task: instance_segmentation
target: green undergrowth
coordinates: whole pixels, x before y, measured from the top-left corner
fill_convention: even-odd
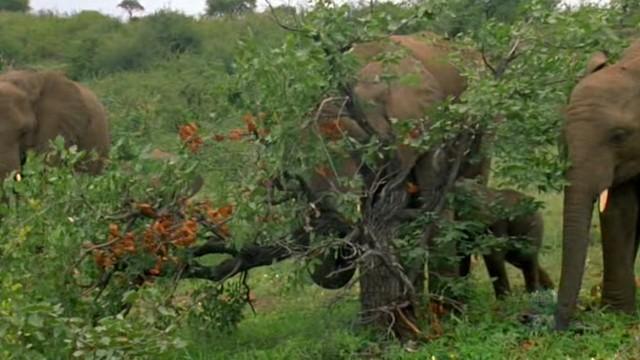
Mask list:
[[[190,345],[174,354],[165,354],[168,359],[637,359],[640,355],[640,327],[634,319],[604,311],[597,306],[597,297],[591,294],[601,277],[601,253],[599,241],[593,241],[589,253],[587,269],[581,296],[581,307],[575,331],[560,334],[551,330],[555,291],[530,295],[525,293],[522,277],[518,270],[509,265],[508,270],[514,294],[504,301],[496,301],[481,259],[474,264],[473,277],[470,282],[470,300],[464,313],[442,321],[444,334],[435,340],[419,345],[412,344],[404,345],[373,337],[358,326],[358,306],[357,289],[346,291],[327,291],[311,285],[308,279],[294,289],[287,275],[293,264],[285,262],[270,268],[256,269],[251,276],[250,283],[255,293],[255,312],[246,309],[246,318],[233,333],[198,332],[192,329],[184,332],[183,336]],[[545,203],[544,213],[546,222],[545,241],[540,263],[548,270],[557,286],[560,268],[561,214],[561,198],[558,194],[540,197]]]

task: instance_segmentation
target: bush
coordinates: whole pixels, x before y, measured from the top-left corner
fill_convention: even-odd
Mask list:
[[[191,18],[180,13],[163,10],[140,20],[107,32],[106,36],[99,31],[90,32],[77,39],[68,54],[69,70],[72,77],[78,78],[109,73],[149,68],[152,65],[188,52],[197,52],[202,46],[202,36],[197,30],[195,21]]]
[[[141,45],[144,44],[156,47],[157,54],[165,58],[169,56],[198,51],[202,45],[202,39],[196,28],[196,23],[194,19],[181,13],[166,10],[162,10],[144,18],[139,23],[140,29],[138,35]]]
[[[126,207],[128,196],[149,196],[149,174],[159,171],[170,177],[176,176],[177,184],[188,180],[192,173],[185,170],[186,162],[176,167],[151,160],[139,160],[141,148],[121,139],[114,148],[111,166],[100,176],[79,175],[72,170],[82,154],[64,148],[60,137],[55,143],[62,162],[61,167],[51,168],[45,166],[42,157],[30,155],[22,173],[25,177],[20,181],[8,179],[2,183],[1,195],[7,200],[0,204],[2,223],[0,235],[4,240],[0,245],[0,273],[4,274],[0,282],[0,358],[124,358],[148,358],[165,350],[179,348],[185,344],[175,335],[180,323],[177,313],[168,306],[146,307],[147,302],[159,303],[167,297],[160,279],[154,286],[140,286],[137,292],[100,291],[99,287],[88,285],[97,273],[87,247],[93,241],[102,241],[106,236],[109,218]],[[158,191],[167,199],[178,188],[173,181],[171,186]],[[135,162],[127,162],[124,158],[134,158]]]
[[[119,33],[113,34],[107,38],[95,44],[99,46],[93,51],[90,46],[94,43],[90,40],[85,45],[85,50],[90,52],[95,51],[94,59],[86,66],[84,75],[92,75],[107,74],[119,71],[124,71],[142,69],[151,65],[156,60],[154,49],[152,45],[147,45],[128,28],[127,31]]]

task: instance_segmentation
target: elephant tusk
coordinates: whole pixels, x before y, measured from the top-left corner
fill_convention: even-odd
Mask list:
[[[606,189],[602,191],[599,196],[599,209],[600,213],[603,213],[606,209],[607,204],[608,200],[608,189]]]

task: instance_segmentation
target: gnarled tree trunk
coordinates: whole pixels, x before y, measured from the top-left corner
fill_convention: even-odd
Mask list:
[[[393,242],[398,235],[402,223],[397,217],[398,212],[406,208],[408,201],[408,195],[402,186],[388,189],[389,184],[372,205],[366,208],[364,213],[362,241],[363,254],[361,260],[360,270],[361,274],[360,283],[361,316],[363,323],[390,332],[402,339],[414,338],[420,335],[420,331],[416,323],[417,318],[414,307],[416,303],[416,291],[409,276],[406,267],[396,254]]]

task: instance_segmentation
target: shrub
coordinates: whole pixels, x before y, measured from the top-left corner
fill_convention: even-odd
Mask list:
[[[146,44],[146,46],[154,46],[161,57],[166,57],[171,55],[182,54],[189,51],[198,51],[202,45],[202,39],[196,28],[196,23],[194,19],[181,13],[167,10],[162,10],[142,19],[138,24],[140,27],[138,35],[140,44]]]
[[[197,52],[202,46],[202,35],[198,32],[195,21],[191,18],[180,13],[163,10],[147,17],[137,22],[110,29],[113,31],[94,31],[77,39],[68,54],[69,70],[72,76],[77,78],[95,75],[149,68],[152,65],[188,52]]]

